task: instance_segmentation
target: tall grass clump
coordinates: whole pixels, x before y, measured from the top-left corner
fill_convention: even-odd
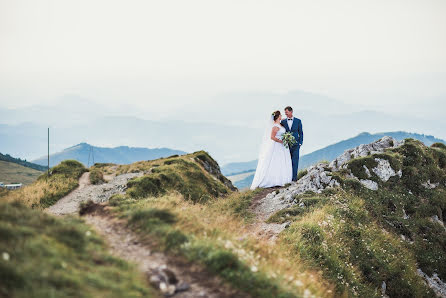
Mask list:
[[[50,175],[47,173],[41,175],[34,183],[17,190],[8,192],[4,197],[4,201],[19,201],[28,206],[35,208],[45,208],[50,206],[57,202],[61,198],[65,196],[72,191],[79,185],[78,181],[80,176],[88,170],[79,162],[74,160],[67,160],[54,167],[50,171]]]

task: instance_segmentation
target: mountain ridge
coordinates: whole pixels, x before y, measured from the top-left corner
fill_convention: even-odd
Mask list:
[[[167,148],[155,148],[133,147],[126,146],[108,147],[99,147],[91,145],[85,142],[83,142],[67,148],[59,152],[50,155],[50,168],[58,164],[64,160],[70,159],[78,161],[85,165],[96,163],[106,163],[127,164],[143,160],[151,160],[166,157],[173,155],[181,155],[187,153],[183,151]],[[47,164],[47,157],[44,156],[33,161],[35,164]]]
[[[17,158],[12,157],[10,154],[4,154],[0,153],[0,161],[10,162],[13,163],[18,164],[25,167],[33,169],[39,171],[43,171],[47,170],[47,167],[35,163],[29,162],[25,159]]]
[[[331,161],[344,152],[344,151],[362,144],[367,144],[380,139],[385,136],[390,136],[400,141],[407,138],[413,138],[425,143],[425,145],[429,146],[435,143],[442,143],[446,144],[445,140],[438,139],[433,136],[401,131],[397,131],[393,132],[387,132],[371,134],[367,132],[363,132],[354,137],[341,141],[300,157],[299,169],[302,170],[323,160]],[[245,163],[233,163],[222,166],[222,173],[225,175],[230,176],[255,170],[258,161],[250,161]],[[239,188],[247,188],[251,183],[253,178],[253,174],[239,181],[233,183]],[[230,172],[234,168],[242,170],[239,172]]]

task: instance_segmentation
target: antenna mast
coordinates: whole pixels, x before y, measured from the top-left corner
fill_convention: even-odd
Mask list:
[[[47,148],[48,150],[47,152],[48,156],[47,154],[48,160],[48,172],[47,177],[49,177],[50,173],[50,164],[49,149],[49,126],[48,129],[48,135],[47,133],[48,139],[47,137],[48,141]]]

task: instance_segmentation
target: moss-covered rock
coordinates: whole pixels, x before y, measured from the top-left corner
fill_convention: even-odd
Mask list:
[[[135,198],[143,198],[149,196],[159,196],[167,193],[170,191],[177,191],[183,195],[185,199],[197,202],[204,202],[210,199],[227,194],[233,189],[228,187],[225,178],[220,172],[218,165],[206,152],[199,152],[190,155],[180,156],[159,160],[160,164],[154,167],[152,166],[146,175],[129,181],[128,186],[129,188],[127,192],[130,197]]]

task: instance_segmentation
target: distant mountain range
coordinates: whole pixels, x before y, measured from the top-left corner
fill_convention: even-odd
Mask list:
[[[86,165],[92,165],[93,163],[105,163],[128,164],[139,161],[156,159],[173,155],[181,155],[187,153],[183,151],[166,148],[153,148],[155,149],[133,147],[123,146],[112,148],[97,147],[86,143],[80,143],[80,144],[67,148],[60,152],[50,155],[50,167],[52,167],[67,159],[74,159]],[[47,164],[47,157],[45,156],[33,161],[35,163],[42,165]]]
[[[348,149],[353,148],[362,144],[367,144],[380,139],[384,136],[390,136],[398,140],[402,140],[408,138],[416,139],[428,146],[438,142],[446,144],[446,141],[427,135],[399,131],[397,132],[389,132],[372,134],[365,132],[360,134],[355,137],[345,140],[339,142],[305,155],[301,156],[300,160],[299,169],[304,169],[319,162],[324,160],[331,161]],[[248,176],[239,174],[243,173],[254,172],[257,165],[257,160],[241,163],[231,163],[227,164],[222,167],[222,173],[229,177],[231,180],[231,177],[243,177],[243,179],[237,181],[233,180],[233,184],[240,189],[248,187],[251,185],[254,173]]]
[[[268,115],[274,110],[290,105],[295,108],[295,116],[302,120],[304,132],[306,136],[302,154],[306,154],[348,138],[364,131],[375,133],[385,131],[408,131],[433,135],[446,139],[446,121],[441,113],[445,101],[443,96],[435,101],[428,97],[423,104],[417,107],[410,105],[400,107],[396,110],[391,107],[379,110],[366,106],[344,102],[323,94],[317,94],[299,90],[292,90],[285,92],[240,92],[220,93],[205,100],[192,99],[169,109],[168,113],[124,103],[118,107],[110,105],[105,105],[80,95],[73,94],[55,98],[53,102],[13,108],[0,106],[0,152],[33,160],[45,155],[47,151],[47,128],[50,127],[50,152],[58,152],[68,147],[82,142],[91,143],[104,147],[113,147],[124,145],[133,147],[152,148],[160,147],[173,148],[189,152],[204,150],[208,152],[220,163],[251,161],[257,158],[257,149],[260,143]],[[416,115],[403,112],[405,108],[420,110]],[[238,140],[242,140],[244,146],[240,144]]]

